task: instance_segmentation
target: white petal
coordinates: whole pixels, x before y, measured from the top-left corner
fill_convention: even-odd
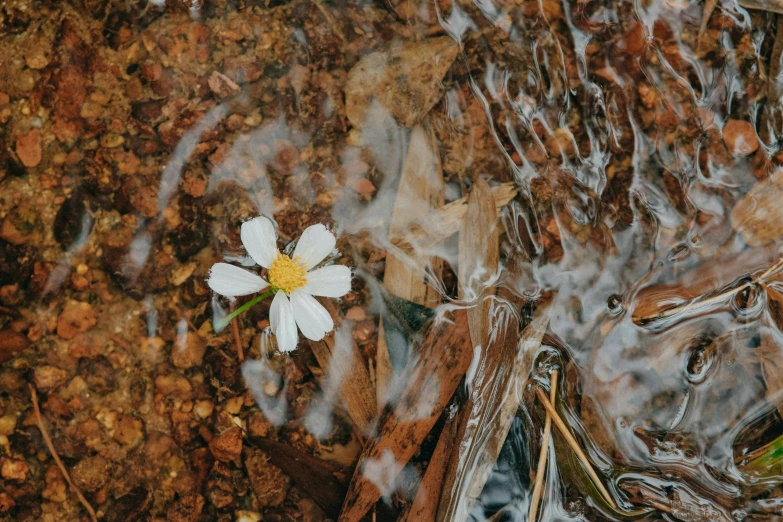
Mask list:
[[[323,224],[317,224],[309,227],[304,231],[297,244],[294,253],[294,258],[299,257],[301,262],[307,270],[311,269],[323,260],[334,248],[336,244],[335,236],[330,232],[326,228]]]
[[[334,323],[331,317],[325,308],[313,297],[302,290],[297,290],[291,293],[290,299],[294,317],[299,328],[304,336],[309,339],[317,341],[323,339],[325,334],[334,328]]]
[[[277,336],[277,344],[280,351],[285,352],[293,351],[296,347],[298,340],[298,334],[291,304],[283,291],[278,291],[274,298],[270,308],[270,313],[269,318],[272,331]]]
[[[256,263],[262,267],[269,268],[278,255],[276,241],[277,237],[273,223],[266,217],[261,216],[243,223],[241,227],[241,240],[246,250]]]
[[[210,288],[217,293],[229,297],[242,296],[259,292],[268,286],[268,283],[256,274],[241,268],[225,263],[215,263],[211,269],[207,282]]]
[[[341,297],[348,293],[351,289],[351,271],[347,266],[341,265],[331,265],[312,271],[307,274],[307,285],[302,289],[306,292],[312,295],[327,297]]]

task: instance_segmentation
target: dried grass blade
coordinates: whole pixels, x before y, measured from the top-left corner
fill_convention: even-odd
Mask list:
[[[591,463],[566,425],[541,389],[536,388],[536,395],[552,419],[555,425],[567,442],[569,446],[574,452],[597,487],[609,505],[616,511],[617,507],[612,497],[599,478]]]
[[[543,492],[544,478],[549,450],[549,445],[552,419],[550,414],[547,411],[542,440],[541,449],[537,466],[536,477],[532,495],[528,519],[529,522],[536,522],[538,514],[538,508]],[[550,403],[555,404],[558,379],[558,370],[553,370],[550,379]]]
[[[358,522],[372,507],[382,495],[381,489],[388,490],[401,469],[418,450],[421,444],[436,422],[468,368],[472,359],[472,348],[469,337],[465,310],[456,310],[450,319],[436,317],[421,344],[418,358],[410,360],[402,375],[405,386],[394,410],[389,409],[382,419],[380,432],[375,440],[369,441],[359,460],[339,520],[341,522]],[[382,466],[382,477],[365,474],[368,466]]]

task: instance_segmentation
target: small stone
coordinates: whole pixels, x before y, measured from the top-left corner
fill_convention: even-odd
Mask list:
[[[196,402],[196,403],[193,409],[193,412],[196,417],[200,419],[205,419],[211,416],[214,410],[214,402],[207,400],[203,400]]]
[[[375,192],[376,188],[368,179],[364,178],[360,178],[356,183],[354,187],[356,191],[360,194],[364,196],[368,196]]]
[[[34,381],[37,388],[42,391],[46,391],[54,389],[63,384],[68,379],[68,373],[65,371],[56,367],[55,366],[44,366],[36,367],[34,371]]]
[[[11,359],[20,353],[31,344],[28,338],[12,329],[10,328],[0,331],[0,364]]]
[[[11,496],[4,492],[0,493],[0,514],[3,514],[7,512],[15,506],[15,502]]]
[[[200,519],[203,508],[205,502],[204,497],[198,494],[191,494],[181,498],[169,508],[166,514],[168,522],[196,522]]]
[[[184,400],[190,398],[192,391],[192,387],[188,379],[182,376],[174,374],[169,375],[160,375],[155,378],[155,385],[156,391],[160,393],[164,396],[174,396]]]
[[[723,128],[722,135],[724,141],[730,152],[737,156],[745,156],[751,154],[757,150],[759,146],[759,142],[753,125],[749,122],[741,120],[732,119],[727,122]]]
[[[4,105],[10,103],[10,97],[6,94],[2,92],[0,92],[0,105]]]
[[[242,433],[241,429],[237,427],[233,427],[226,430],[214,437],[209,443],[209,447],[215,458],[223,462],[235,462],[238,466],[241,465],[242,439]]]
[[[354,321],[361,321],[366,318],[366,314],[363,308],[359,306],[352,306],[347,312],[345,316],[346,319]]]
[[[376,327],[374,321],[370,319],[367,319],[356,323],[353,330],[353,336],[354,340],[358,343],[363,343],[367,342],[375,331]]]
[[[139,419],[130,415],[120,415],[116,422],[113,437],[117,442],[126,445],[132,445],[141,440],[142,436],[143,422]]]
[[[58,318],[57,327],[57,334],[64,339],[71,339],[81,332],[87,331],[97,323],[97,315],[90,304],[85,302],[70,301],[65,307]]]
[[[0,474],[5,480],[14,480],[23,481],[25,480],[30,469],[27,463],[22,460],[7,459],[3,462]]]
[[[111,464],[107,459],[99,455],[95,456],[86,458],[81,460],[73,467],[70,473],[75,485],[82,490],[90,493],[98,490],[104,486],[110,478]]]
[[[18,136],[16,142],[16,152],[25,167],[36,167],[41,161],[42,157],[41,134],[38,128],[31,130],[28,134]]]
[[[208,84],[211,91],[218,97],[223,98],[239,92],[240,88],[231,78],[217,71],[213,71],[208,80]]]
[[[11,413],[8,413],[0,418],[0,436],[9,436],[14,433],[17,421],[17,417]]]
[[[203,358],[206,351],[206,344],[199,334],[188,332],[178,336],[172,349],[171,354],[171,360],[175,367],[186,369],[202,364]]]
[[[125,143],[125,138],[120,134],[114,132],[110,132],[101,136],[101,146],[105,148],[116,148]]]
[[[262,451],[255,451],[246,458],[245,465],[257,503],[259,507],[278,506],[285,500],[289,486],[289,478],[277,467],[269,463],[268,457]]]

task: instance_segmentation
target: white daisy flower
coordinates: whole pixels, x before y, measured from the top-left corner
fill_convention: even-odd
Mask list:
[[[311,340],[320,340],[335,327],[329,312],[312,296],[333,297],[342,297],[350,291],[351,273],[348,267],[341,265],[330,265],[313,270],[335,248],[336,238],[323,224],[312,225],[304,231],[296,246],[292,257],[280,252],[277,247],[277,235],[273,224],[267,217],[258,217],[241,224],[241,239],[248,253],[257,264],[267,269],[267,280],[252,272],[226,263],[216,263],[212,268],[207,282],[210,288],[217,293],[229,297],[243,296],[267,290],[268,295],[274,294],[269,317],[271,329],[276,336],[279,349],[285,352],[295,350],[298,340],[297,326],[305,337]],[[261,300],[266,294],[255,299]]]

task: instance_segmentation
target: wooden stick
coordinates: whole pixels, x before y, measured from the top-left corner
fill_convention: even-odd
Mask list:
[[[244,354],[241,336],[239,331],[238,318],[234,318],[231,322],[233,334],[237,352],[237,356],[240,362],[244,362]],[[233,312],[233,305],[232,310]]]
[[[585,468],[588,474],[594,482],[601,493],[604,495],[607,502],[613,509],[617,509],[615,502],[601,481],[593,468],[591,463],[566,425],[541,389],[537,387],[536,392],[537,396],[551,417],[554,423]]]
[[[535,522],[537,518],[538,508],[543,492],[544,478],[549,450],[549,446],[551,427],[551,416],[547,410],[541,449],[539,457],[536,475],[536,480],[533,491],[528,520],[528,522]],[[556,395],[559,371],[556,369],[552,371],[550,379],[550,402],[554,404]]]
[[[92,521],[97,522],[97,515],[78,487],[73,483],[67,470],[56,452],[49,434],[44,424],[43,418],[40,411],[36,389],[30,384],[31,396],[37,425],[46,444],[49,451],[67,482],[89,514]]]
[[[737,287],[708,298],[703,300],[693,299],[685,304],[663,310],[650,316],[637,319],[636,322],[640,321],[643,322],[670,317],[670,316],[696,309],[702,308],[717,302],[723,301],[729,297],[735,295],[756,283],[763,284],[768,277],[772,275],[783,266],[783,259],[780,259],[778,262],[771,266],[757,278],[753,278]]]

